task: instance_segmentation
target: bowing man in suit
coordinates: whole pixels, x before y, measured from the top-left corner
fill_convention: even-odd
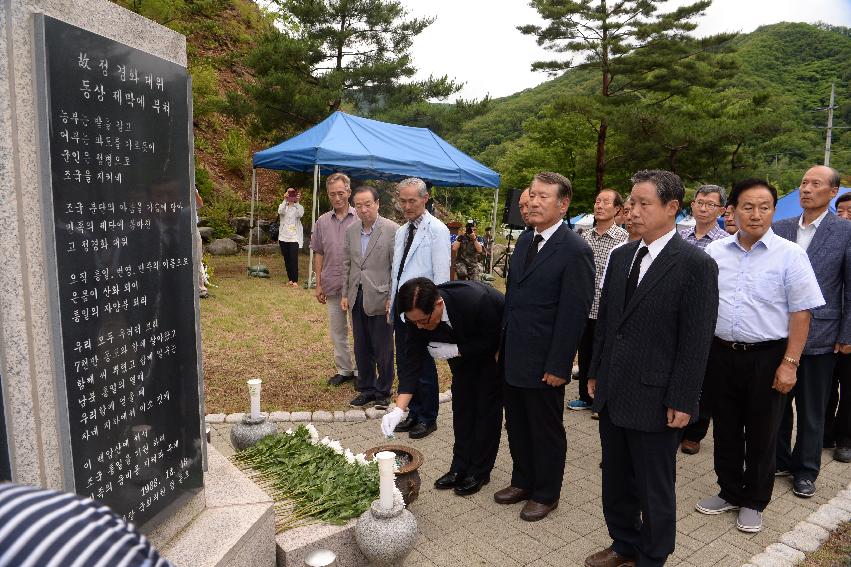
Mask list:
[[[519,237],[512,257],[502,327],[503,332],[502,361],[505,381],[504,400],[509,443],[513,464],[511,485],[493,494],[496,503],[509,504],[526,501],[520,515],[526,522],[545,518],[558,505],[565,464],[566,436],[563,424],[564,386],[570,378],[573,362],[594,297],[594,268],[593,253],[585,241],[562,222],[570,202],[572,190],[569,180],[560,174],[545,172],[536,175],[529,190],[528,221],[534,228],[526,231]]]
[[[385,435],[391,434],[407,408],[424,363],[437,359],[447,359],[452,373],[452,399],[454,436],[453,457],[449,472],[434,482],[437,489],[453,489],[457,495],[473,494],[489,481],[499,447],[502,420],[501,381],[497,371],[496,358],[500,342],[500,325],[504,304],[504,295],[490,286],[478,281],[454,281],[436,285],[428,278],[413,278],[400,287],[396,306],[404,315],[407,328],[407,364],[399,369],[399,395],[394,409],[382,419],[382,429]]]
[[[356,388],[359,393],[350,403],[351,407],[362,408],[373,405],[378,409],[387,409],[394,375],[393,344],[393,328],[386,315],[389,308],[389,301],[395,233],[398,228],[397,224],[379,215],[379,197],[376,189],[370,186],[360,186],[355,189],[352,197],[358,220],[347,231],[344,243],[343,268],[343,282],[341,308],[345,311],[351,310],[355,362],[359,372],[356,378]]]
[[[664,170],[644,170],[633,175],[631,222],[642,238],[612,250],[602,290],[595,336],[594,354],[589,373],[589,392],[594,399],[593,411],[600,413],[599,427],[602,449],[602,483],[604,515],[613,545],[586,558],[585,563],[588,567],[645,566],[663,565],[674,549],[676,526],[675,474],[676,454],[683,428],[695,417],[716,319],[719,300],[716,263],[706,253],[684,241],[677,233],[675,219],[685,194],[680,177]]]
[[[451,253],[449,228],[425,209],[430,196],[425,181],[418,178],[409,178],[397,183],[397,202],[401,207],[407,222],[398,229],[395,235],[390,304],[391,316],[395,331],[396,365],[399,371],[407,365],[407,327],[399,317],[400,312],[394,308],[395,296],[402,284],[415,277],[427,277],[437,284],[449,281]],[[409,431],[409,437],[415,439],[422,438],[435,431],[438,412],[438,384],[436,367],[433,360],[427,359],[420,367],[419,379],[410,404],[408,417],[395,428],[397,432]]]
[[[813,166],[805,174],[800,185],[800,202],[803,212],[801,216],[777,221],[773,226],[774,232],[779,236],[796,243],[806,251],[826,304],[812,310],[808,337],[797,372],[797,382],[787,397],[786,406],[777,441],[776,471],[793,475],[793,492],[797,497],[807,498],[813,496],[816,490],[815,482],[820,470],[826,408],[828,403],[838,353],[851,354],[851,225],[830,212],[829,205],[838,192],[840,181],[839,173],[835,169],[825,166]],[[796,408],[797,428],[795,447],[792,452],[793,400]]]

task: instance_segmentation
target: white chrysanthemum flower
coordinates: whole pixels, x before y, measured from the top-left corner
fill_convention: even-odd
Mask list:
[[[343,455],[346,460],[349,464],[353,464],[356,462],[354,454],[347,448],[344,452]]]
[[[313,441],[317,441],[319,438],[319,433],[317,429],[316,429],[314,425],[309,423],[306,427],[309,433],[311,438]]]
[[[326,436],[321,439],[320,444],[325,445],[323,446],[328,446],[331,441],[329,437]]]
[[[344,449],[339,441],[334,440],[334,441],[329,442],[328,447],[338,454],[342,455],[344,453]]]
[[[293,430],[290,428],[288,428],[285,433],[288,435],[292,435],[293,434]]]
[[[368,465],[369,463],[370,462],[366,459],[365,454],[361,453],[360,453],[354,456],[356,462],[361,465]]]

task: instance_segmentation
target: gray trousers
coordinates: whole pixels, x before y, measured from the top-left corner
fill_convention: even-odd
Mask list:
[[[348,341],[349,332],[348,327],[348,313],[340,308],[341,295],[329,296],[326,296],[326,305],[328,313],[328,318],[329,334],[333,344],[335,364],[337,369],[337,373],[344,376],[351,376],[355,373]]]
[[[354,344],[354,353],[358,374],[356,382],[356,389],[360,392],[379,396],[385,398],[389,398],[394,376],[393,325],[387,322],[387,318],[384,313],[374,316],[367,315],[363,309],[362,291],[359,287],[355,303],[352,308],[352,325]]]

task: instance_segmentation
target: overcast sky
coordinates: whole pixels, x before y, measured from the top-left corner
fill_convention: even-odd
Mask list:
[[[413,53],[420,77],[447,74],[467,84],[458,96],[465,98],[481,98],[489,93],[492,97],[505,96],[536,85],[548,79],[546,74],[529,70],[532,61],[552,58],[553,54],[537,46],[533,37],[523,35],[515,29],[517,25],[540,22],[536,11],[524,0],[401,0],[413,16],[436,16],[437,20],[414,41]],[[698,36],[728,31],[750,32],[761,25],[785,21],[815,22],[823,21],[837,25],[851,26],[851,0],[716,0],[699,21]],[[673,0],[667,4],[672,8],[688,2]]]

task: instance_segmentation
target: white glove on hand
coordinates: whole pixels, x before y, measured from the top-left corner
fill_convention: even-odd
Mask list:
[[[460,356],[459,350],[457,344],[438,342],[428,342],[428,349],[431,356],[436,359],[448,359]]]
[[[381,429],[383,434],[387,437],[391,436],[394,432],[395,428],[404,417],[404,411],[397,407],[390,412],[384,415],[381,421]]]

